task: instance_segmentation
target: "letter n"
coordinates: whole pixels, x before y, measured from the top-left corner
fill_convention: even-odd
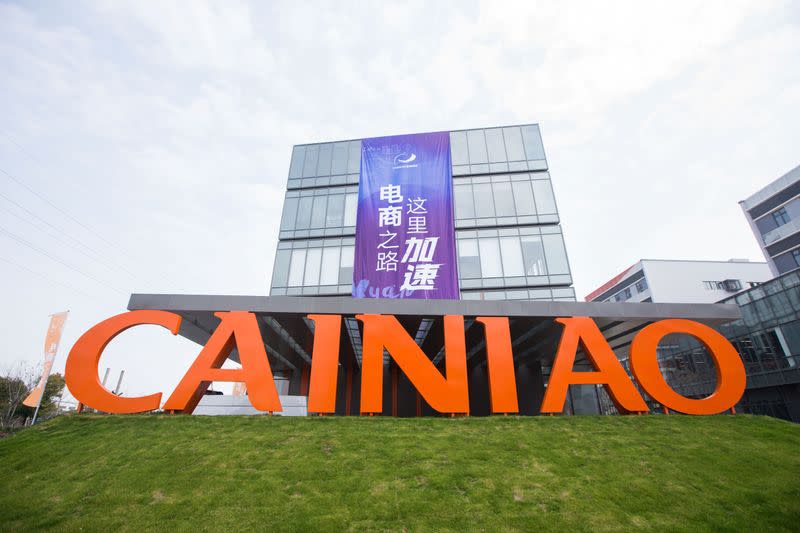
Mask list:
[[[405,374],[420,394],[434,410],[444,413],[469,413],[469,408],[463,316],[444,316],[444,323],[446,379],[437,369],[393,315],[355,315],[363,324],[363,345],[360,413],[382,413],[383,373],[383,354],[385,349]]]
[[[191,414],[210,384],[215,381],[245,382],[249,399],[254,408],[263,411],[281,411],[280,402],[256,317],[253,313],[240,311],[214,313],[221,321],[194,362],[163,407],[165,411],[181,412],[187,414]],[[238,349],[242,369],[224,369],[220,368],[234,348]]]
[[[650,411],[593,320],[587,317],[573,317],[571,318],[559,318],[555,320],[565,326],[560,342],[542,404],[541,413],[562,413],[569,385],[576,384],[605,384],[608,393],[620,413]],[[573,367],[579,344],[583,346],[587,358],[595,370],[594,372],[574,372]]]

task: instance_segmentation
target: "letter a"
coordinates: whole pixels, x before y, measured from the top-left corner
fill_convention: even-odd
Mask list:
[[[541,407],[541,413],[562,413],[568,387],[572,384],[604,384],[612,400],[620,413],[637,412],[648,412],[648,408],[595,323],[590,317],[573,317],[571,318],[557,318],[555,321],[565,325]],[[574,372],[573,367],[579,343],[583,345],[586,356],[596,371],[592,372]]]
[[[165,404],[163,410],[191,414],[210,384],[215,381],[245,382],[249,399],[254,408],[263,411],[281,411],[280,402],[256,317],[253,313],[240,311],[214,313],[221,321],[192,365]],[[220,368],[235,346],[238,350],[242,369],[224,369]]]

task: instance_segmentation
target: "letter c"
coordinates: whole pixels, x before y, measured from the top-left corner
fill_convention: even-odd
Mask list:
[[[739,354],[726,338],[712,328],[697,322],[681,319],[669,319],[652,323],[640,331],[633,340],[630,351],[630,364],[631,370],[637,381],[651,397],[666,407],[678,412],[695,415],[709,415],[723,412],[733,407],[739,401],[746,387],[746,373]],[[705,399],[693,399],[684,397],[676,392],[668,385],[660,371],[656,351],[659,343],[664,336],[672,333],[684,333],[694,336],[703,344],[713,360],[716,371],[716,390]]]
[[[155,310],[140,310],[120,314],[98,323],[79,338],[69,353],[65,369],[65,382],[70,391],[78,401],[99,411],[118,414],[128,414],[155,410],[159,408],[162,394],[158,393],[141,397],[126,397],[116,396],[103,387],[99,379],[98,366],[102,354],[108,343],[125,330],[138,325],[160,325],[170,330],[173,335],[178,333],[181,322],[181,316],[170,312]]]

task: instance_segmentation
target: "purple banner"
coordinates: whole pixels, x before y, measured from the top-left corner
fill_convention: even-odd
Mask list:
[[[367,139],[362,140],[362,151],[356,234],[353,297],[369,298],[460,299],[455,246],[450,145],[448,131]]]

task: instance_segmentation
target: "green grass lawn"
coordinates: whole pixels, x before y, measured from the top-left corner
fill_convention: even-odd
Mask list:
[[[512,530],[685,530],[797,531],[800,527],[800,426],[773,419],[747,416],[688,417],[683,416],[428,418],[419,419],[144,416],[80,416],[59,418],[0,441],[0,531],[63,530],[276,531],[411,530],[415,531]]]

